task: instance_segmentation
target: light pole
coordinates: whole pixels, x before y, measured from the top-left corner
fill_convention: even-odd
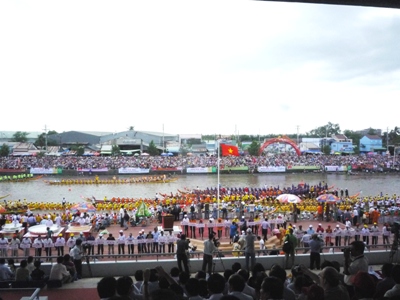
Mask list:
[[[48,143],[47,136],[47,126],[46,124],[44,129],[45,137],[45,149],[47,153],[47,147],[48,149],[47,145]]]
[[[162,151],[164,154],[165,150],[165,143],[164,138],[165,140],[164,133],[164,123],[162,126],[163,130],[162,143]]]
[[[396,155],[396,149],[400,149],[400,146],[395,147],[397,146],[395,146],[393,152],[393,169],[395,165]]]

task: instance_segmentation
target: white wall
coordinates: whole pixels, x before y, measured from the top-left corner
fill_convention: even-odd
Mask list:
[[[133,276],[136,270],[140,269],[151,268],[161,265],[164,269],[168,271],[173,267],[177,266],[177,261],[173,259],[160,259],[159,261],[155,260],[142,260],[138,261],[128,260],[115,262],[107,261],[90,262],[90,266],[92,273],[92,277],[117,276]],[[227,257],[222,259],[214,258],[215,266],[215,271],[219,272],[223,272],[224,268],[229,269],[234,262],[239,262],[245,267],[245,257]],[[390,251],[375,251],[365,253],[369,261],[370,265],[381,265],[390,261]],[[256,262],[261,262],[268,271],[273,264],[279,264],[284,267],[285,266],[284,255],[274,256],[262,256],[256,257]],[[321,254],[321,263],[325,260],[331,261],[335,260],[342,264],[344,258],[343,253],[339,252],[340,253],[328,254]],[[201,270],[202,262],[202,254],[199,258],[192,258],[190,261],[191,266],[190,271],[194,273]],[[295,264],[304,264],[305,266],[309,266],[309,253],[307,254],[297,254],[295,260]],[[89,266],[84,261],[83,266],[83,277],[90,277]],[[51,266],[49,263],[43,263],[41,268],[49,275]],[[394,263],[399,260],[399,256],[395,255]]]

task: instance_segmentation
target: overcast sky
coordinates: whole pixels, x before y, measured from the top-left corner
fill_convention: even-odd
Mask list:
[[[385,130],[400,126],[399,114],[400,102],[400,10],[393,9],[251,1],[224,0],[96,1],[4,1],[0,2],[0,67],[1,131],[42,131],[45,127],[60,132],[72,130],[117,132],[126,130],[131,126],[140,131],[155,131],[176,134],[279,134],[304,133],[329,122],[340,125],[341,129],[359,130],[371,127]]]

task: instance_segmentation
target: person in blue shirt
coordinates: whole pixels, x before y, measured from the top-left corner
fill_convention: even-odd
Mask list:
[[[237,232],[237,228],[238,228],[235,222],[232,222],[231,226],[230,224],[230,244],[233,243],[234,243],[234,238]]]
[[[315,230],[314,230],[312,225],[309,225],[309,229],[307,230],[307,234],[310,234],[311,235],[315,233]]]
[[[324,245],[324,241],[323,240],[319,238],[317,234],[313,234],[312,237],[311,241],[309,242],[310,250],[310,270],[314,270],[314,266],[315,264],[318,271],[320,268],[320,254],[321,250]]]

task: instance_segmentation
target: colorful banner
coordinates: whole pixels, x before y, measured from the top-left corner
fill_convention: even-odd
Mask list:
[[[173,172],[177,171],[178,172],[182,171],[183,167],[176,167],[162,168],[158,168],[155,167],[151,168],[151,171],[154,172]]]
[[[118,171],[119,174],[146,174],[150,173],[150,169],[137,168],[133,168],[129,167],[130,168],[119,168]]]
[[[284,166],[261,166],[257,168],[257,171],[261,173],[265,173],[266,172],[271,173],[284,172],[286,171],[286,167]]]
[[[197,167],[195,168],[187,168],[186,171],[188,173],[213,173],[213,168],[211,167]]]
[[[287,170],[320,170],[320,167],[318,166],[289,166],[288,165]]]
[[[30,171],[31,174],[62,174],[62,168],[31,168]]]
[[[107,172],[110,170],[107,168],[77,168],[77,171],[80,172],[89,172],[96,173]]]
[[[347,171],[347,165],[345,166],[325,166],[325,171],[330,172],[342,172]]]
[[[245,166],[227,166],[221,165],[220,167],[220,171],[225,171],[223,172],[230,171],[248,171],[249,169],[249,167]],[[213,173],[217,173],[218,171],[217,167],[212,167],[212,169]]]

